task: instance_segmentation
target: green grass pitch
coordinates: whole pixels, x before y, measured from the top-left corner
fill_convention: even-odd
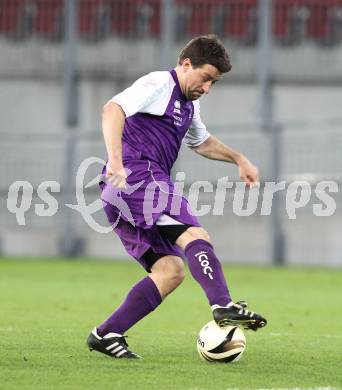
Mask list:
[[[158,309],[128,332],[128,342],[132,350],[145,357],[140,361],[127,361],[115,360],[94,352],[90,353],[84,343],[92,327],[100,323],[121,301],[132,284],[145,275],[134,261],[125,263],[82,260],[17,260],[1,259],[0,265],[0,389],[71,389],[180,390],[286,388],[342,388],[342,271],[334,269],[318,269],[226,266],[225,271],[234,299],[247,299],[251,307],[268,317],[269,326],[257,332],[246,332],[247,348],[241,361],[233,364],[214,364],[202,362],[197,355],[195,341],[198,330],[212,317],[203,293],[187,272],[187,279]]]

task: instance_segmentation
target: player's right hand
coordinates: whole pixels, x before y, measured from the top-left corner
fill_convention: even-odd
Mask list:
[[[114,187],[121,189],[126,189],[126,181],[127,175],[124,167],[122,163],[120,163],[113,161],[108,161],[106,167],[106,177],[107,181],[111,183]]]

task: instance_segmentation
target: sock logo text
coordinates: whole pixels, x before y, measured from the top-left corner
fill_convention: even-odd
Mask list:
[[[212,274],[213,270],[209,265],[209,259],[207,255],[207,252],[203,251],[196,254],[195,253],[195,257],[197,257],[203,269],[204,274],[209,276],[208,277],[212,280],[213,280],[213,278]]]

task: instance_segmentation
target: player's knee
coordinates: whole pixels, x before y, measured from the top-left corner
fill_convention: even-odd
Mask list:
[[[191,242],[195,240],[201,239],[206,241],[211,242],[211,238],[206,230],[200,227],[191,227],[185,231],[178,239],[176,243],[179,246],[183,249]]]
[[[205,229],[201,228],[196,228],[197,230],[193,233],[194,239],[201,239],[206,241],[211,242],[211,239],[208,233]]]

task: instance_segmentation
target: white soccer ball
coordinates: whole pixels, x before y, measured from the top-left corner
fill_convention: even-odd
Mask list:
[[[202,360],[210,362],[236,362],[241,358],[246,346],[246,338],[241,328],[237,326],[232,326],[220,327],[213,321],[211,321],[203,327],[199,333],[197,341],[197,350]]]

